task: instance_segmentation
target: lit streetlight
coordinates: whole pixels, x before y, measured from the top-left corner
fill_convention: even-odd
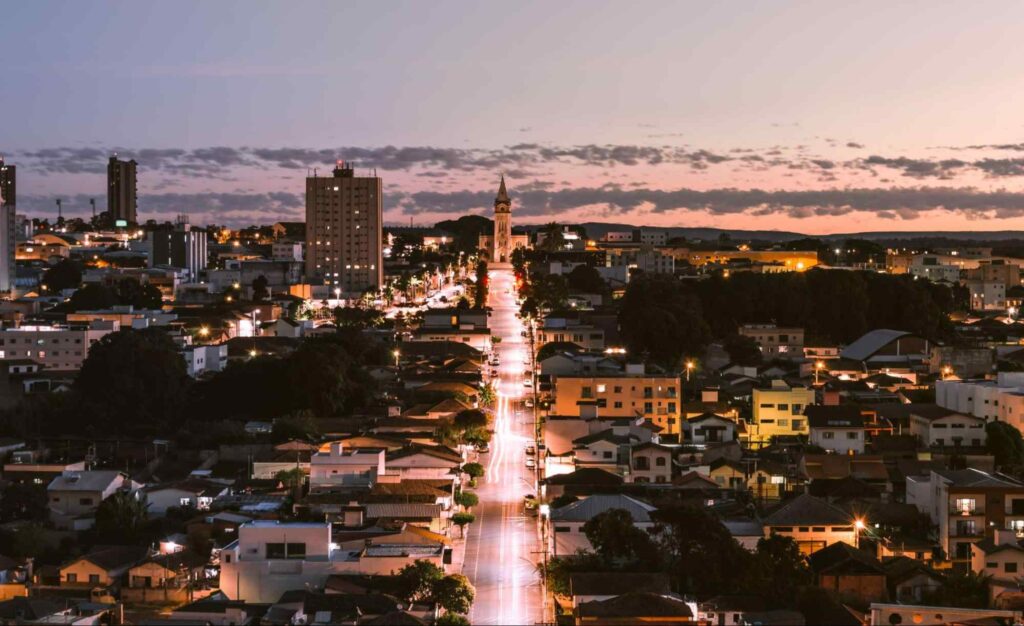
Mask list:
[[[950,377],[953,373],[953,369],[950,365],[946,365],[941,368],[942,379],[944,380]]]
[[[399,362],[400,356],[401,355],[400,350],[396,349],[392,351],[392,353],[395,359],[395,364],[396,370],[399,366]]]
[[[689,360],[685,362],[686,376],[686,381],[689,382],[691,373],[695,367],[695,361]]]
[[[819,373],[823,370],[825,366],[824,362],[820,360],[815,363],[815,386],[819,385]]]

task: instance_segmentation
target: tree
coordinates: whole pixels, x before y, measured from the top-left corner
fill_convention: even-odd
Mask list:
[[[538,234],[544,234],[543,239],[537,248],[545,252],[557,252],[564,249],[565,242],[565,238],[562,227],[558,224],[554,222],[549,222]]]
[[[479,463],[472,462],[463,464],[462,471],[473,479],[477,479],[483,476],[485,471],[484,467]]]
[[[989,576],[969,571],[961,572],[955,570],[947,575],[941,587],[934,592],[926,593],[923,604],[938,606],[974,608],[987,608],[989,597]]]
[[[631,353],[638,355],[647,354],[651,359],[668,367],[678,367],[683,356],[703,353],[710,340],[710,330],[704,318],[700,299],[685,291],[683,287],[674,277],[653,274],[639,276],[631,280],[623,297],[618,320],[623,336]]]
[[[57,292],[67,289],[73,289],[77,288],[81,285],[82,277],[81,268],[77,262],[69,259],[64,259],[59,262],[46,271],[41,281],[47,290],[53,292]]]
[[[405,566],[398,571],[395,587],[396,593],[402,598],[410,602],[425,603],[432,603],[434,599],[434,589],[437,582],[444,578],[444,569],[426,560],[419,559],[410,564]]]
[[[488,418],[483,412],[477,409],[466,409],[457,413],[454,417],[453,422],[456,427],[464,431],[480,428],[486,428],[488,424]]]
[[[572,574],[582,572],[600,572],[609,571],[610,565],[595,553],[579,551],[572,555],[554,557],[548,560],[546,570],[541,563],[537,566],[544,578],[546,587],[555,595],[564,596],[569,596],[571,592],[569,580]]]
[[[438,617],[434,622],[435,626],[471,626],[471,624],[467,617],[454,613],[447,613]]]
[[[467,310],[471,308],[471,304],[468,298],[462,296],[457,300],[455,308],[459,310]]]
[[[113,290],[101,284],[88,284],[77,290],[71,295],[68,303],[68,307],[72,312],[108,309],[119,303],[117,297]]]
[[[764,598],[771,606],[780,608],[794,606],[801,588],[812,583],[812,575],[807,562],[793,538],[777,535],[758,540],[757,548],[751,563],[747,570],[747,579],[744,586],[747,593]]]
[[[588,265],[578,265],[569,272],[567,279],[568,287],[573,290],[588,293],[605,294],[608,290],[607,284],[596,268]]]
[[[115,297],[120,305],[130,305],[137,309],[159,309],[162,305],[162,294],[157,287],[149,283],[143,285],[134,278],[125,278],[118,282],[115,291]]]
[[[172,339],[160,329],[152,328],[140,330],[125,329],[106,335],[91,347],[74,384],[74,390],[82,401],[82,411],[89,415],[89,419],[84,421],[99,430],[111,428],[149,432],[165,430],[178,417],[178,410],[191,382],[186,371],[185,363]]]
[[[270,294],[268,289],[269,283],[268,279],[262,274],[255,277],[252,283],[253,295],[253,300],[258,302],[266,300]]]
[[[692,506],[685,506],[675,509],[663,509],[651,514],[656,520],[655,533],[667,565],[667,572],[675,578],[675,588],[681,592],[706,597],[736,588],[744,575],[750,556],[737,542],[717,518],[708,510]]]
[[[658,551],[649,534],[635,525],[631,513],[622,509],[611,509],[594,516],[583,525],[584,533],[596,552],[607,562],[618,564],[641,561],[654,566],[658,559]]]
[[[750,337],[737,334],[733,334],[724,340],[723,347],[728,354],[732,363],[744,366],[753,366],[760,365],[763,359],[763,356],[757,341]]]
[[[452,574],[444,577],[435,583],[433,589],[434,599],[438,605],[448,613],[465,614],[470,611],[475,595],[475,591],[467,577],[461,574]]]
[[[1007,422],[999,421],[991,421],[986,426],[986,447],[988,452],[994,456],[996,465],[1001,468],[1020,468],[1024,463],[1024,440],[1019,430]]]
[[[275,442],[282,442],[296,440],[312,441],[319,437],[319,428],[313,415],[308,411],[299,411],[293,414],[274,420],[272,428],[272,437]]]
[[[120,544],[136,543],[142,538],[143,530],[148,520],[148,514],[146,502],[125,491],[118,491],[101,502],[96,511],[95,518],[95,532],[106,541],[115,541]]]
[[[454,524],[460,528],[460,535],[464,536],[465,531],[464,527],[474,522],[475,520],[475,515],[465,512],[460,512],[453,515],[451,519],[453,524]]]
[[[480,390],[479,396],[479,401],[482,406],[489,406],[493,405],[496,399],[496,394],[494,386],[492,382],[487,382]]]
[[[475,308],[481,309],[486,306],[488,287],[488,266],[485,260],[480,260],[477,264],[475,270],[475,279],[476,277],[474,296],[474,304]]]
[[[456,503],[466,509],[479,505],[479,498],[474,492],[461,491],[455,496]]]

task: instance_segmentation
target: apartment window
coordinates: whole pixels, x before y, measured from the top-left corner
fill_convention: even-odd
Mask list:
[[[70,573],[66,574],[66,582],[71,583],[76,583],[77,581],[77,574],[75,573]]]
[[[804,428],[803,420],[794,419],[792,420],[791,421],[791,426],[793,430],[800,430]]]
[[[653,412],[653,403],[651,402],[644,402],[644,413],[648,414]]]
[[[92,498],[80,498],[79,503],[80,505],[85,506],[90,506],[94,503]]]
[[[92,584],[97,584],[100,582],[100,578],[98,574],[90,574],[89,577],[89,583]]]
[[[777,423],[780,428],[784,428],[788,426],[789,420],[787,419],[778,419]]]
[[[847,439],[852,440],[857,440],[858,438],[858,433],[856,432],[848,432],[847,435]]]
[[[616,401],[613,403],[614,407],[614,408],[621,409],[622,407],[623,406],[621,401]]]
[[[669,413],[675,413],[676,411],[676,403],[674,402],[669,402],[667,405],[667,409]]]
[[[266,543],[266,559],[304,559],[306,555],[306,543]]]
[[[834,437],[835,433],[830,431],[826,432],[822,432],[822,438],[827,440],[831,440],[835,438]]]
[[[761,409],[770,409],[775,408],[775,407],[774,403],[762,403],[759,405]]]
[[[976,510],[976,500],[973,498],[957,498],[954,503],[955,511],[962,513],[969,513]]]
[[[600,393],[605,393],[606,391],[606,385],[602,384],[598,384],[600,385],[597,385],[597,392]]]
[[[801,414],[803,409],[803,405],[801,404],[793,404],[791,410],[791,414],[796,415],[797,415]]]
[[[585,385],[582,389],[581,396],[584,398],[593,398],[593,388]]]
[[[789,404],[787,403],[781,403],[777,405],[777,409],[780,411],[788,411],[789,409]]]
[[[666,464],[666,458],[662,457],[657,457],[655,460],[655,465],[660,467],[664,467]]]
[[[622,393],[622,387],[620,386],[614,386],[613,388],[613,392],[617,394],[620,393]]]
[[[1004,573],[1016,573],[1018,570],[1018,564],[1015,562],[1008,562],[1004,564]]]
[[[603,454],[603,458],[607,459],[611,459],[612,457],[612,452],[610,451],[604,451]]]

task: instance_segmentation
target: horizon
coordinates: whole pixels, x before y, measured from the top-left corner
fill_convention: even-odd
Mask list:
[[[346,158],[384,178],[386,223],[436,222],[466,214],[488,214],[499,175],[507,175],[516,221],[625,222],[654,226],[788,231],[811,235],[845,232],[1024,230],[1024,128],[1014,103],[1024,97],[1024,84],[1012,69],[1024,60],[1013,25],[1024,19],[1024,6],[997,2],[982,20],[969,7],[874,3],[871,9],[790,2],[735,10],[731,7],[656,4],[639,13],[614,2],[523,3],[512,12],[466,2],[318,5],[318,21],[291,6],[271,5],[255,13],[239,2],[124,5],[113,10],[62,11],[69,3],[56,0],[8,6],[0,40],[25,54],[9,61],[0,106],[12,122],[0,140],[0,151],[19,172],[19,213],[52,217],[59,196],[68,216],[88,214],[88,198],[103,198],[105,161],[112,152],[139,161],[139,218],[161,220],[186,212],[197,222],[233,225],[302,218],[305,171]],[[565,34],[585,30],[589,37],[566,40]]]

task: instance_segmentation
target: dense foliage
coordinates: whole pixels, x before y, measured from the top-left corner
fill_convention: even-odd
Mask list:
[[[634,353],[649,353],[652,359],[675,366],[682,356],[699,354],[713,337],[731,337],[743,323],[773,323],[804,328],[808,336],[841,343],[850,343],[871,329],[884,328],[907,331],[932,339],[948,339],[953,331],[948,315],[955,307],[954,293],[950,288],[904,275],[894,275],[865,272],[814,269],[810,271],[773,274],[744,272],[697,281],[679,281],[672,277],[660,275],[638,275],[630,283],[623,299],[619,319],[623,334]]]

